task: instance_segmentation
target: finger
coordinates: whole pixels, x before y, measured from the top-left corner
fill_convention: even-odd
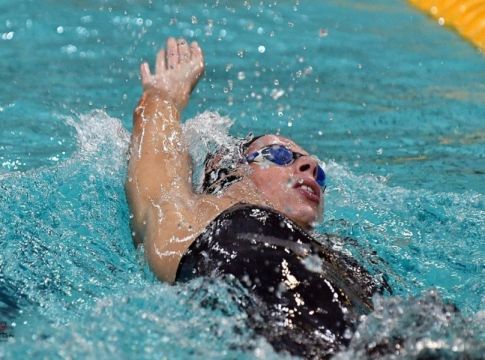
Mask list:
[[[179,38],[178,43],[179,63],[185,63],[189,61],[191,56],[190,51],[190,49],[187,43],[184,39],[180,39]]]
[[[178,62],[178,54],[177,43],[175,39],[171,37],[167,40],[167,44],[166,46],[167,50],[166,59],[168,67],[168,69],[174,69]]]
[[[148,63],[145,62],[140,65],[140,71],[142,82],[142,84],[145,84],[149,82],[150,80],[151,75],[150,70]]]
[[[190,47],[191,51],[191,60],[196,66],[197,64],[198,69],[201,75],[204,70],[204,59],[202,50],[198,44],[197,42],[192,42]]]
[[[197,42],[192,42],[190,46],[192,60],[198,60],[203,58],[202,51],[200,47]]]
[[[158,52],[156,62],[156,73],[166,70],[166,61],[165,52],[163,49]]]

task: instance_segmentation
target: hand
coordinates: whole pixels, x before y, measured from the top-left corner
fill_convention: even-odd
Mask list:
[[[142,84],[145,92],[150,92],[155,91],[172,101],[180,111],[186,106],[191,92],[197,83],[204,71],[204,61],[202,51],[197,42],[193,42],[189,45],[185,39],[180,39],[176,40],[171,37],[167,41],[166,46],[166,50],[162,49],[157,54],[155,74],[151,74],[149,66],[146,62],[141,64],[140,69]]]

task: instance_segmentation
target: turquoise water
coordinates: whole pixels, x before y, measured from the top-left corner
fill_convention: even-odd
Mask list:
[[[7,0],[0,3],[0,202],[0,356],[7,358],[225,358],[280,358],[262,338],[253,337],[236,302],[238,291],[220,283],[195,282],[172,286],[157,282],[146,268],[142,251],[133,249],[128,223],[129,215],[123,189],[132,110],[140,94],[138,63],[152,58],[167,36],[184,36],[202,43],[207,63],[206,73],[184,117],[188,119],[208,109],[234,120],[231,134],[278,132],[294,139],[325,162],[329,176],[325,220],[317,231],[337,233],[357,240],[341,245],[369,266],[387,272],[395,294],[376,299],[376,311],[364,320],[349,349],[337,358],[362,358],[364,346],[397,334],[405,339],[401,358],[414,358],[427,350],[455,356],[464,350],[478,357],[485,341],[484,264],[485,82],[485,58],[475,48],[399,0],[300,2],[185,1],[182,7],[175,2],[111,1],[62,2],[53,0],[40,2]],[[190,139],[227,132],[227,127],[216,121],[212,127],[201,124],[199,116],[187,128],[199,130]],[[456,304],[462,315],[443,313],[444,301]],[[193,145],[194,157],[201,157],[200,150]]]

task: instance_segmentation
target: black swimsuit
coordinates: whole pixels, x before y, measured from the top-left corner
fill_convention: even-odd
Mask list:
[[[276,351],[287,351],[293,355],[309,358],[327,358],[349,343],[360,315],[368,313],[372,308],[371,295],[381,289],[369,273],[352,259],[315,240],[292,221],[272,210],[251,205],[239,204],[227,210],[217,217],[196,240],[182,259],[176,280],[187,280],[199,276],[221,276],[232,279],[236,278],[251,293],[253,301],[245,305],[250,325],[256,333],[264,336]]]

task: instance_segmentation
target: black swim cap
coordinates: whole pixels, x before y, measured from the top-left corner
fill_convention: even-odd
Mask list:
[[[223,145],[213,153],[208,153],[204,162],[204,177],[202,185],[202,192],[208,194],[217,194],[226,188],[242,179],[241,175],[236,173],[237,168],[241,161],[244,157],[244,153],[252,143],[265,135],[255,136],[251,133],[249,135],[239,141],[235,149]]]

